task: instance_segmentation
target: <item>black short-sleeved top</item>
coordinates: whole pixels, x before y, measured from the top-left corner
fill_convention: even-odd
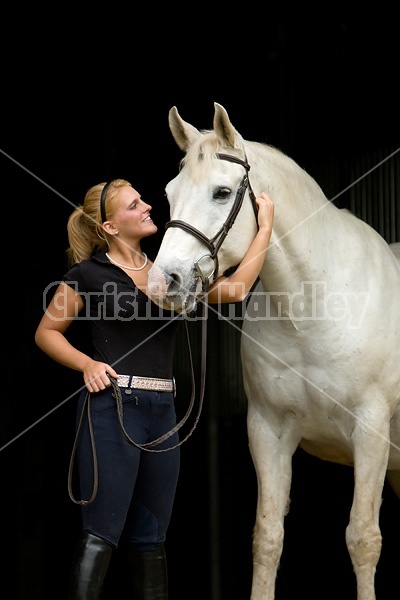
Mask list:
[[[173,378],[173,355],[177,329],[181,319],[176,313],[163,310],[154,303],[137,287],[129,276],[120,268],[110,263],[103,251],[75,265],[64,275],[63,280],[81,295],[85,305],[77,318],[90,320],[91,333],[94,350],[93,358],[110,364],[119,374],[134,375],[145,377]]]

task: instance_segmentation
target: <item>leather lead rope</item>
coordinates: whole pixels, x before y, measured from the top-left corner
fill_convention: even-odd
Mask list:
[[[72,450],[68,473],[68,490],[71,500],[75,503],[81,505],[90,504],[96,497],[98,485],[98,469],[97,456],[91,418],[91,398],[89,392],[85,399]],[[199,298],[203,305],[202,314],[202,342],[201,365],[201,381],[198,413],[193,426],[185,438],[175,445],[164,449],[152,449],[157,445],[169,438],[184,425],[193,409],[195,397],[195,381],[192,357],[187,322],[185,321],[192,380],[192,393],[188,411],[179,423],[164,435],[146,444],[139,444],[130,438],[124,427],[123,418],[123,406],[121,392],[115,380],[110,378],[116,400],[118,418],[122,432],[129,443],[144,451],[161,453],[172,450],[184,443],[191,435],[196,427],[202,412],[206,374],[207,319],[204,318],[205,310],[204,298],[207,290],[203,288],[203,295]],[[210,251],[210,255],[216,266],[213,272],[218,273],[218,252],[223,242],[234,222],[241,207],[246,189],[248,189],[257,223],[257,208],[255,200],[255,195],[251,186],[248,175],[250,168],[247,159],[243,161],[236,156],[218,153],[215,155],[218,159],[236,163],[244,167],[245,173],[237,191],[235,200],[227,219],[221,228],[213,238],[209,239],[201,232],[189,224],[178,220],[169,221],[164,228],[179,227],[192,234],[205,244]],[[86,408],[92,449],[94,478],[92,495],[89,500],[75,500],[72,491],[72,481],[73,469],[78,441],[82,427],[85,410]]]
[[[76,504],[84,506],[93,502],[97,494],[98,486],[98,465],[97,454],[91,415],[91,394],[87,392],[83,405],[74,441],[69,464],[68,475],[68,491],[71,501]],[[123,419],[123,405],[121,391],[115,379],[110,377],[116,401],[118,419],[123,434],[127,441],[139,449],[144,451],[156,453],[168,452],[180,446],[189,439],[197,426],[202,412],[205,388],[206,370],[207,326],[207,320],[205,314],[206,303],[203,294],[200,299],[202,306],[202,340],[200,388],[198,411],[194,423],[186,436],[176,444],[164,449],[153,449],[153,447],[163,442],[180,430],[187,421],[194,407],[196,391],[194,369],[187,322],[185,319],[185,326],[191,373],[192,394],[187,412],[178,424],[159,438],[144,444],[140,444],[131,439],[124,426]],[[78,443],[81,434],[85,413],[87,417],[92,451],[93,465],[93,487],[91,497],[87,500],[75,498],[72,489],[73,471]]]
[[[98,487],[98,468],[97,455],[94,438],[94,434],[90,414],[90,393],[87,392],[83,405],[71,454],[68,472],[68,491],[70,499],[76,504],[83,506],[92,503],[96,496]],[[73,467],[79,438],[82,427],[84,414],[87,408],[88,418],[88,423],[92,449],[93,467],[94,477],[92,494],[89,500],[76,500],[72,491]]]

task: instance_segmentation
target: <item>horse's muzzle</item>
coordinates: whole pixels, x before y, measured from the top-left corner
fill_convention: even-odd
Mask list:
[[[182,276],[178,273],[171,273],[167,274],[163,272],[157,267],[153,265],[149,272],[148,281],[148,289],[152,300],[159,306],[167,310],[172,310],[179,313],[192,313],[196,308],[198,294],[202,291],[201,280],[193,271],[190,276],[188,285],[185,283]]]

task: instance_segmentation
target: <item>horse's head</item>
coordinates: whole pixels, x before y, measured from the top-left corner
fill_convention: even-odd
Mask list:
[[[181,163],[180,173],[166,185],[166,192],[170,205],[171,218],[153,266],[149,272],[149,288],[155,302],[161,306],[180,312],[190,312],[194,307],[197,294],[204,292],[215,279],[229,268],[238,265],[245,254],[256,232],[257,224],[254,214],[254,195],[248,179],[249,169],[243,139],[233,127],[225,109],[215,102],[214,130],[201,131],[182,120],[176,108],[172,108],[169,113],[169,125],[176,143],[186,154]]]

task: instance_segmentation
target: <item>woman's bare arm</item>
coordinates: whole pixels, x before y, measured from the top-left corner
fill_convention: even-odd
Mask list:
[[[65,366],[83,373],[84,381],[89,392],[98,392],[111,384],[107,373],[113,377],[117,377],[115,370],[108,364],[96,361],[72,345],[65,336],[67,330],[84,306],[81,296],[69,285],[62,283],[58,287],[39,324],[35,334],[35,341],[39,348],[44,351],[47,355],[59,363]]]
[[[258,223],[259,229],[254,239],[245,256],[233,274],[229,277],[221,276],[215,282],[209,289],[208,294],[208,303],[232,303],[244,300],[257,278],[260,272],[264,262],[266,253],[271,237],[274,212],[274,206],[273,202],[267,193],[263,192],[255,199],[258,207]]]

